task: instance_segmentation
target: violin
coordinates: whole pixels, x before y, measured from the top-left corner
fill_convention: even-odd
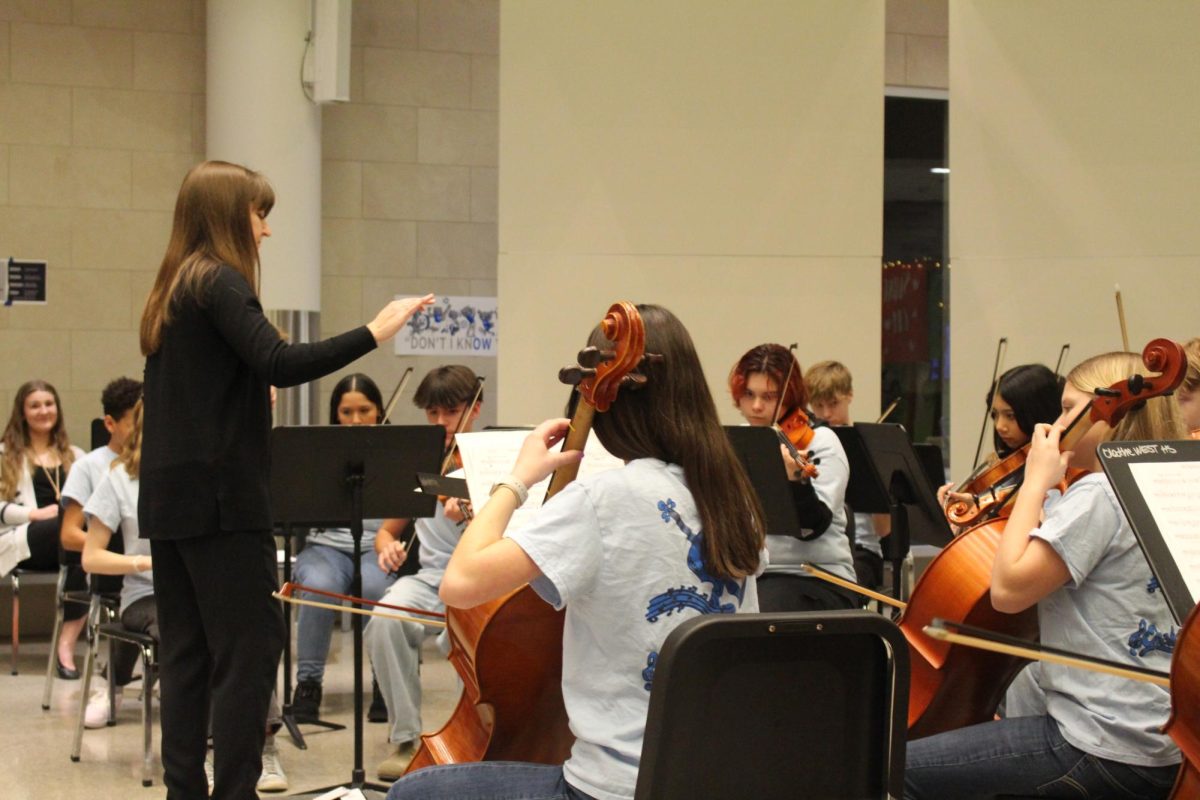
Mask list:
[[[463,692],[449,721],[437,733],[421,735],[421,745],[405,773],[430,765],[498,760],[561,764],[568,758],[573,741],[561,692],[562,638],[565,612],[555,610],[526,585],[505,596],[470,609],[447,608],[447,631],[451,646],[449,658],[462,680]],[[640,387],[647,379],[633,371],[643,361],[662,357],[644,353],[645,329],[636,307],[626,302],[613,303],[599,326],[612,348],[587,347],[579,353],[579,364],[560,370],[560,381],[576,385],[580,397],[563,449],[583,449],[595,413],[609,410],[621,387]],[[547,501],[575,477],[578,463],[556,470],[547,493]]]
[[[1030,448],[1028,443],[997,462],[983,465],[964,482],[954,489],[954,493],[970,495],[970,499],[959,499],[951,501],[945,508],[945,516],[951,524],[960,527],[967,527],[983,522],[1007,518],[1012,508],[1012,503],[1024,477],[1024,469]],[[1059,488],[1062,492],[1087,472],[1073,468],[1068,468],[1067,474]]]
[[[990,720],[1008,684],[1025,663],[1024,659],[996,653],[981,653],[930,638],[923,629],[936,617],[998,631],[1026,641],[1035,641],[1038,632],[1036,605],[1018,614],[1004,614],[993,609],[990,597],[990,577],[1006,520],[994,520],[978,524],[957,537],[931,562],[915,586],[899,624],[910,644],[912,677],[909,707],[909,737],[916,738]],[[1143,365],[1159,374],[1148,377],[1138,374],[1110,386],[1096,388],[1094,396],[1060,438],[1060,451],[1071,450],[1091,426],[1080,421],[1103,422],[1114,428],[1130,410],[1148,398],[1173,392],[1186,374],[1186,358],[1182,346],[1168,339],[1155,339],[1143,351]],[[1071,475],[1075,480],[1087,473],[1081,470]]]
[[[792,343],[788,349],[790,356],[789,367],[780,388],[780,394],[777,400],[772,427],[791,457],[799,466],[801,480],[808,481],[819,476],[815,461],[808,459],[806,451],[814,436],[809,417],[802,408],[798,405],[781,419],[780,415],[783,408],[783,400],[787,392],[797,362],[793,354],[799,343]]]

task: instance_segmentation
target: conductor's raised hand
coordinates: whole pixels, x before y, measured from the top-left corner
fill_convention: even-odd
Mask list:
[[[417,311],[434,303],[435,297],[432,293],[421,297],[404,298],[392,301],[385,306],[367,326],[377,343],[382,343],[392,338]]]
[[[517,461],[513,469],[513,475],[527,487],[534,485],[551,474],[560,467],[573,463],[578,463],[583,457],[583,451],[551,452],[553,448],[565,438],[570,422],[567,418],[559,418],[545,421],[536,427],[527,437],[518,455]]]

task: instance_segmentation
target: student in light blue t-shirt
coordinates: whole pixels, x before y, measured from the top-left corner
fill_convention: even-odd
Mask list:
[[[1060,453],[1060,436],[1070,422],[1086,412],[1096,387],[1107,387],[1144,370],[1139,357],[1128,353],[1112,353],[1086,360],[1069,374],[1062,396],[1062,413],[1055,425],[1038,424],[1034,430],[1023,483],[1001,539],[992,574],[991,597],[996,610],[1014,614],[1037,604],[1041,644],[1138,667],[1168,671],[1176,637],[1175,623],[1097,457],[1097,445],[1106,440],[1172,440],[1187,436],[1175,400],[1158,396],[1131,411],[1115,428],[1081,419],[1082,431],[1068,452]],[[905,796],[911,800],[1008,796],[1125,798],[1143,800],[1168,797],[1182,756],[1172,740],[1161,732],[1170,711],[1170,694],[1164,687],[1042,662],[1023,678],[1036,684],[1025,693],[1024,714],[912,741],[908,746]],[[1089,472],[1063,493],[1055,489],[1069,465]]]
[[[672,314],[658,306],[638,306],[646,328],[645,349],[664,358],[638,367],[647,380],[642,389],[622,392],[607,412],[596,414],[594,429],[604,447],[627,465],[579,479],[548,500],[528,527],[508,531],[508,523],[530,487],[560,467],[580,461],[579,452],[557,453],[552,448],[567,434],[567,419],[544,421],[526,440],[509,477],[498,483],[463,535],[447,567],[439,593],[449,607],[469,608],[528,584],[550,605],[566,609],[562,659],[562,694],[575,741],[565,765],[492,762],[425,768],[409,774],[392,787],[388,799],[555,798],[625,800],[633,797],[658,649],[674,627],[698,614],[752,612],[758,609],[755,578],[766,561],[757,499],[723,431],[689,334]],[[590,344],[609,350],[613,346],[594,331]]]

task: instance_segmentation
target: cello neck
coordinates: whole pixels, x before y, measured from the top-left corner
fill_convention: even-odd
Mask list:
[[[586,398],[580,396],[566,437],[563,443],[563,451],[582,451],[586,444],[591,428],[596,409]],[[559,468],[553,475],[546,493],[547,501],[577,477],[580,462],[575,462]]]

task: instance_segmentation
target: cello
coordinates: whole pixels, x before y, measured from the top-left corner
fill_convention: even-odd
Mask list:
[[[936,617],[943,617],[1032,641],[1038,636],[1036,606],[1017,614],[1004,614],[991,607],[990,579],[1005,520],[984,522],[958,536],[933,560],[922,575],[899,622],[913,652],[912,675],[909,710],[911,739],[990,720],[1008,684],[1024,664],[1023,660],[990,652],[984,657],[929,637],[923,630]],[[1149,377],[1138,374],[1110,386],[1097,388],[1092,399],[1060,437],[1060,451],[1070,450],[1090,427],[1079,424],[1085,417],[1092,423],[1103,421],[1114,428],[1133,407],[1151,397],[1168,394],[1181,383],[1186,371],[1186,358],[1182,346],[1168,339],[1156,339],[1147,344],[1142,353],[1143,365],[1157,374]]]
[[[421,745],[405,773],[433,765],[498,760],[561,764],[567,759],[575,736],[570,732],[561,690],[563,611],[556,611],[526,585],[504,596],[469,609],[447,608],[447,629],[451,647],[449,658],[464,685],[459,701],[448,722],[438,732],[421,735]],[[578,386],[579,399],[564,450],[583,450],[594,413],[607,411],[623,386],[638,386],[646,380],[634,371],[644,358],[656,358],[644,353],[645,329],[637,309],[628,302],[613,303],[599,326],[612,348],[586,347],[579,355],[580,364],[560,370],[560,381]],[[559,469],[551,480],[547,500],[574,479],[578,464]]]

